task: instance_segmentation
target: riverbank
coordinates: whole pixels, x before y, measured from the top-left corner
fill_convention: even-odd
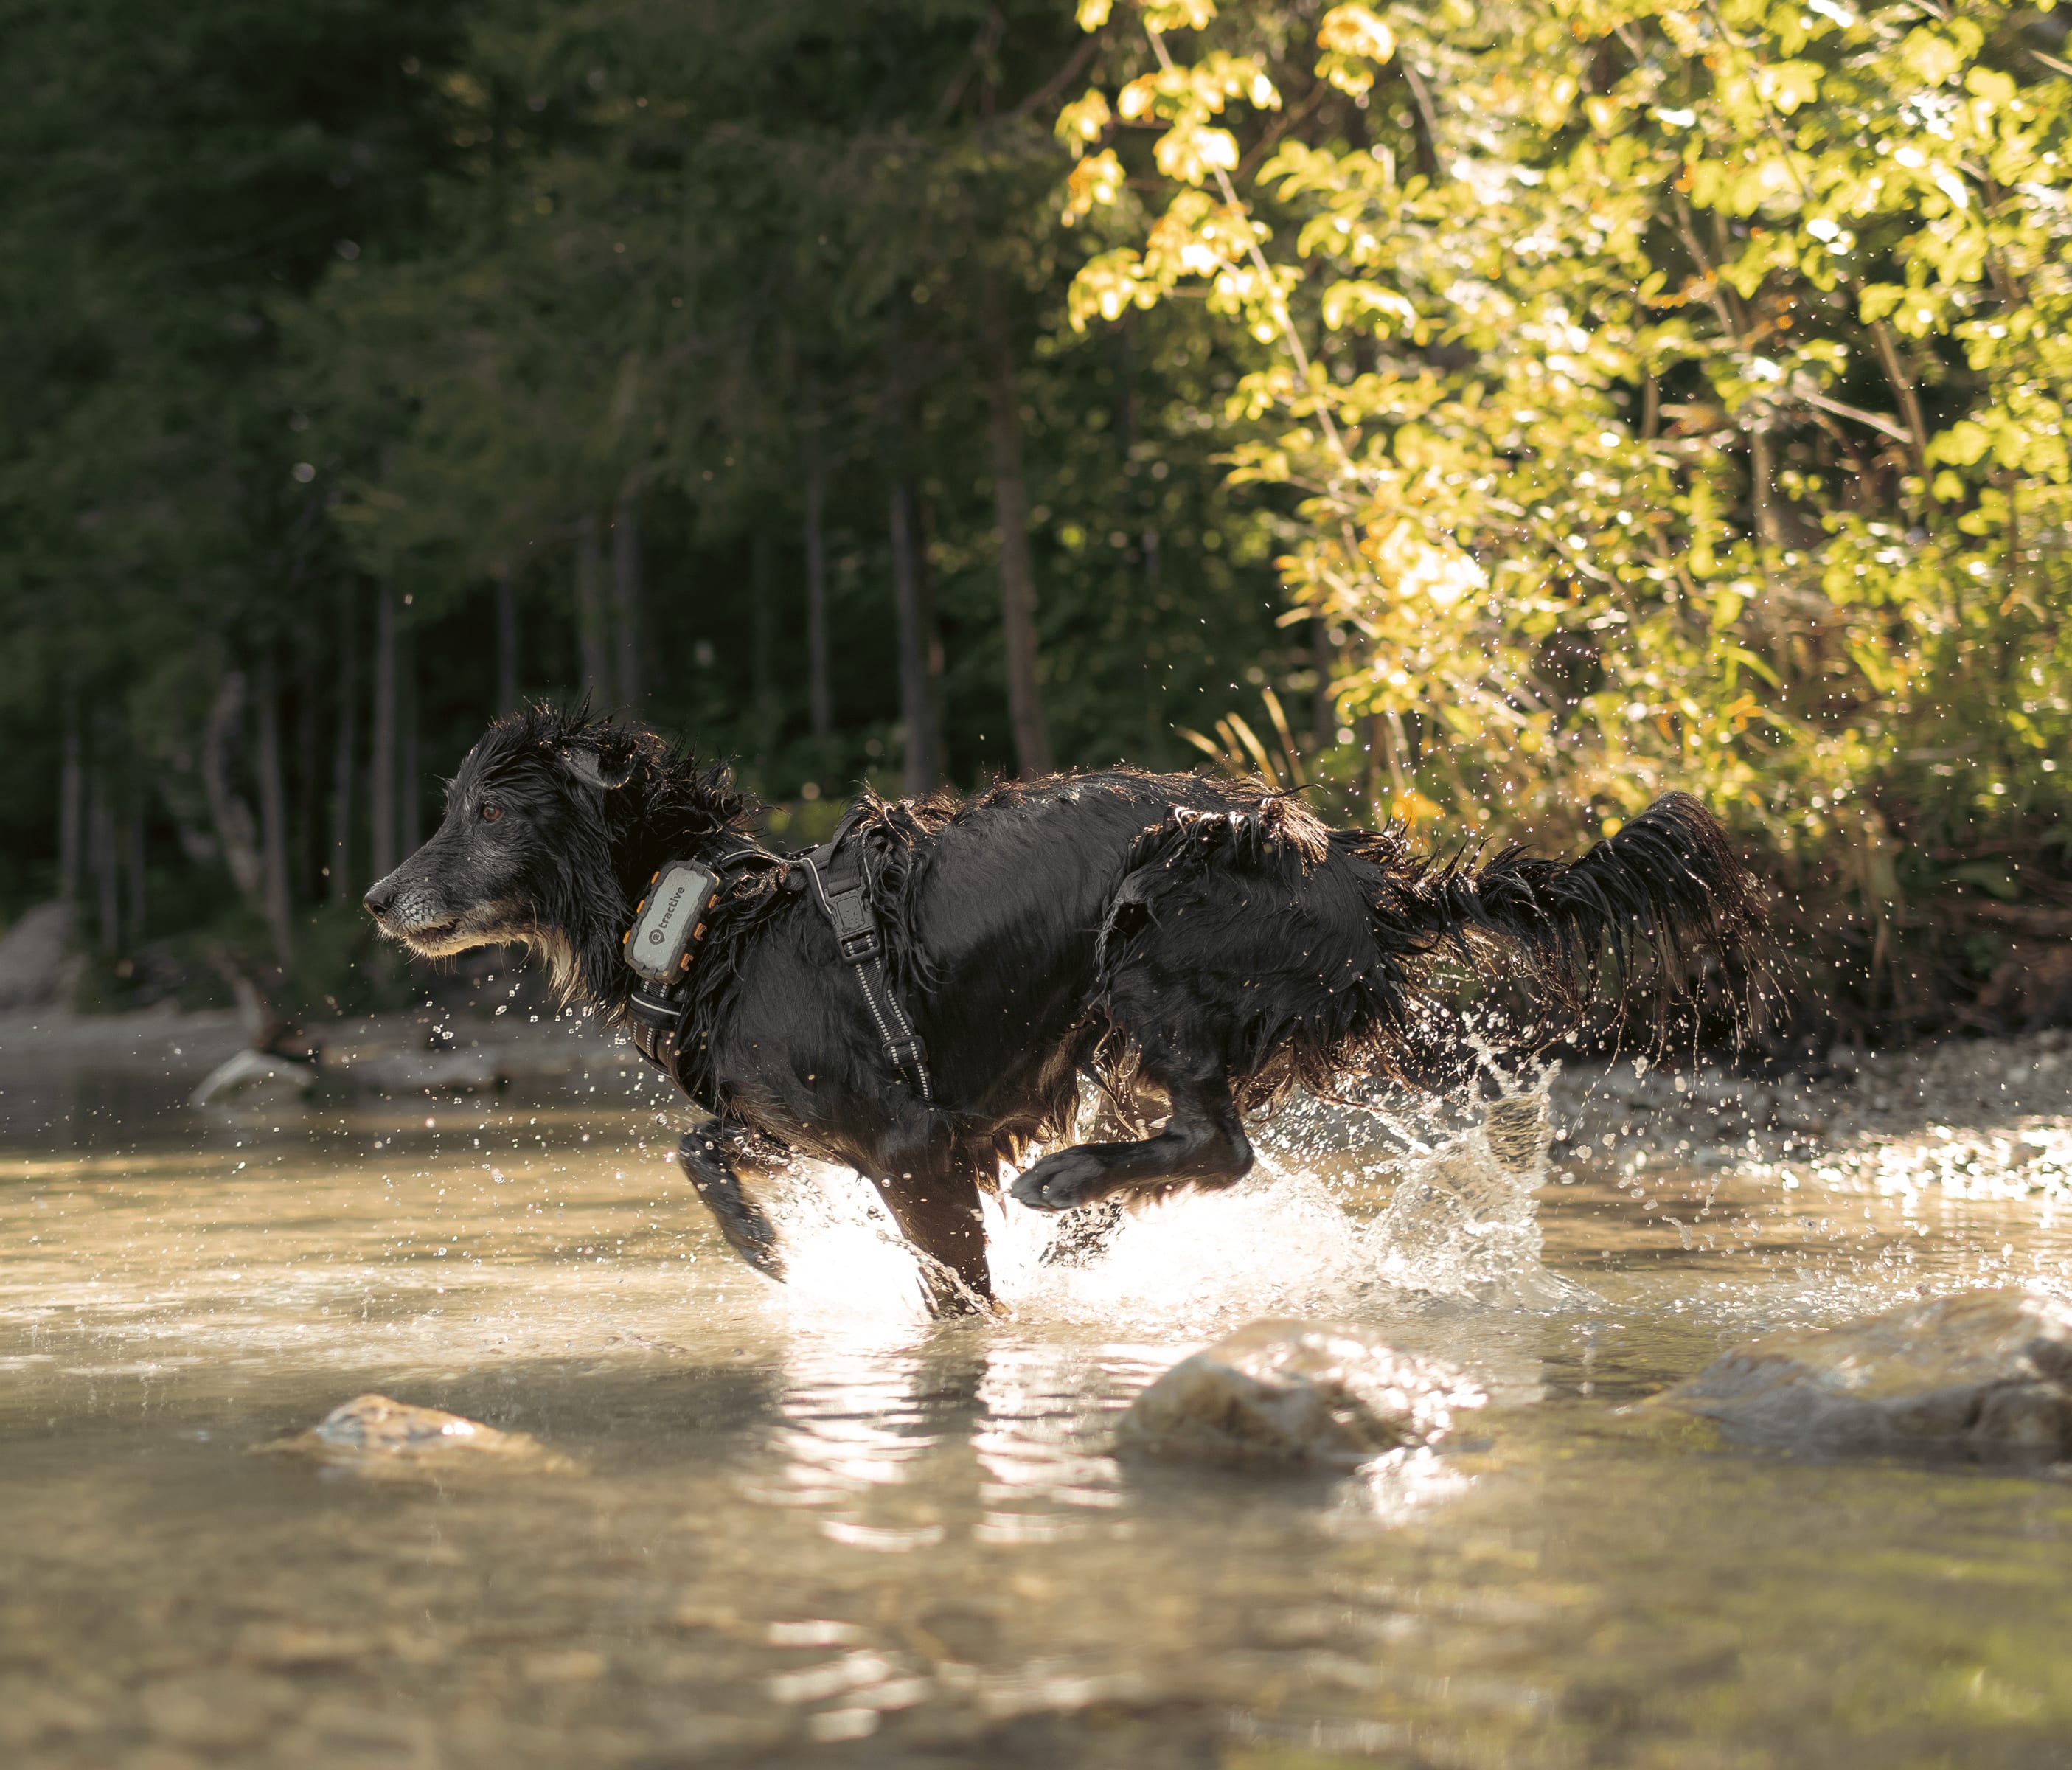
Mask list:
[[[1993,1171],[1996,1185],[2072,1186],[2072,1031],[2055,1028],[2016,1038],[1963,1039],[1877,1053],[1838,1046],[1812,1072],[1758,1080],[1713,1064],[1655,1065],[1644,1059],[1565,1066],[1552,1088],[1556,1170],[1597,1160],[1625,1169],[1667,1160],[1700,1168],[1787,1163],[1817,1150],[1830,1166]],[[603,1109],[664,1106],[659,1081],[623,1036],[580,1013],[478,1015],[430,1010],[339,1020],[318,1029],[321,1088],[379,1094],[478,1093],[511,1087],[545,1098],[561,1094]],[[163,1007],[124,1015],[79,1015],[41,1011],[0,1015],[0,1098],[80,1075],[183,1093],[249,1043],[249,1023],[232,1010],[181,1014]]]

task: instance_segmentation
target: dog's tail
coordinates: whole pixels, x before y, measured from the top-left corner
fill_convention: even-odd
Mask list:
[[[1571,863],[1534,857],[1513,846],[1478,865],[1460,861],[1399,882],[1400,909],[1413,924],[1467,953],[1496,944],[1520,970],[1535,999],[1558,1019],[1580,1014],[1601,991],[1608,959],[1627,999],[1644,994],[1659,1008],[1692,986],[1708,966],[1718,978],[1722,996],[1745,1027],[1759,1021],[1769,987],[1763,902],[1757,882],[1733,853],[1724,828],[1695,798],[1672,792]]]

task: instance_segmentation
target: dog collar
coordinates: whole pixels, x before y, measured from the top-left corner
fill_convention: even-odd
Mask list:
[[[636,908],[634,922],[622,938],[622,956],[640,980],[629,1002],[629,1010],[634,1018],[658,1029],[676,1027],[684,1008],[680,992],[707,928],[707,916],[721,890],[718,875],[710,868],[693,861],[670,861],[656,870]]]

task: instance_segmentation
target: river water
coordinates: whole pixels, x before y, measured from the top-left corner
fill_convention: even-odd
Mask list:
[[[141,1086],[14,1097],[0,1159],[0,1762],[12,1766],[2066,1766],[2072,1753],[2072,1486],[2049,1471],[1812,1459],[1745,1449],[1630,1405],[1766,1327],[1842,1319],[1928,1291],[2072,1278],[2067,1196],[1988,1138],[1961,1168],[1907,1159],[1567,1163],[1519,1193],[1501,1247],[1388,1229],[1401,1143],[1375,1124],[1295,1117],[1242,1192],[1152,1211],[1086,1268],[1041,1265],[1042,1223],[1012,1211],[997,1225],[1006,1319],[931,1324],[850,1176],[802,1172],[783,1210],[796,1281],[778,1290],[730,1258],[671,1165],[655,1114],[512,1095],[372,1109],[340,1101],[209,1118]],[[1491,1397],[1441,1445],[1337,1479],[1128,1465],[1109,1455],[1116,1418],[1149,1379],[1223,1330],[1276,1313],[1352,1320],[1466,1366]],[[251,1451],[370,1390],[536,1435],[566,1466],[378,1482]]]

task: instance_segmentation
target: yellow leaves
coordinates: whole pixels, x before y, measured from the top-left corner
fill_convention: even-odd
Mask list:
[[[1202,29],[1216,14],[1215,0],[1141,0],[1145,23],[1153,31],[1165,31]]]
[[[1395,54],[1396,41],[1388,25],[1364,5],[1342,5],[1328,10],[1321,22],[1317,40],[1326,52],[1315,64],[1318,75],[1342,92],[1359,98],[1374,85],[1373,66],[1388,62]]]
[[[1972,420],[1963,421],[1935,437],[1930,446],[1929,459],[1951,462],[1959,465],[1973,465],[1983,457],[1991,443],[1991,435],[1984,426]]]
[[[1986,68],[1975,66],[1967,72],[1963,83],[1966,90],[1982,103],[1988,113],[2008,106],[2015,98],[2018,89],[2016,84],[2008,75]]]
[[[1757,75],[1757,91],[1764,101],[1786,116],[1817,99],[1819,83],[1826,70],[1819,64],[1809,61],[1790,61],[1764,66]]]
[[[1095,316],[1112,322],[1132,306],[1147,309],[1185,278],[1199,275],[1213,278],[1209,305],[1217,311],[1235,312],[1272,305],[1282,298],[1280,284],[1260,276],[1244,261],[1255,241],[1265,236],[1241,208],[1218,204],[1208,193],[1193,188],[1180,191],[1149,233],[1142,254],[1121,248],[1094,257],[1075,278],[1068,298],[1068,318],[1075,330],[1083,331]],[[1109,154],[1083,159],[1074,176],[1087,172],[1114,158]],[[1119,187],[1120,167],[1116,164],[1113,172]]]
[[[1068,293],[1068,319],[1075,331],[1083,331],[1092,317],[1114,321],[1132,306],[1149,308],[1155,304],[1160,290],[1157,281],[1145,274],[1143,260],[1137,252],[1127,248],[1119,248],[1095,257],[1076,274]]]
[[[1610,136],[1618,126],[1627,109],[1617,97],[1605,96],[1592,96],[1584,101],[1585,114],[1593,131],[1600,136]]]
[[[1556,76],[1538,75],[1533,79],[1531,114],[1533,121],[1544,130],[1556,130],[1565,123],[1568,114],[1581,88],[1575,77],[1564,73]]]
[[[1176,125],[1159,138],[1154,147],[1154,158],[1160,173],[1190,185],[1202,184],[1213,170],[1234,171],[1239,163],[1235,138],[1227,130],[1182,121]]]
[[[1174,76],[1161,70],[1146,74],[1128,82],[1117,97],[1116,112],[1124,121],[1136,121],[1150,116],[1162,86],[1175,90],[1183,89]]]
[[[1280,108],[1280,95],[1257,60],[1216,50],[1191,66],[1162,67],[1127,83],[1117,97],[1116,110],[1124,121],[1135,122],[1157,117],[1172,121],[1200,121],[1223,110],[1229,100],[1241,99],[1260,109]]]
[[[1079,159],[1067,178],[1067,200],[1061,218],[1066,225],[1073,225],[1096,207],[1113,204],[1124,186],[1125,173],[1113,150],[1104,150],[1101,153]]]
[[[1323,48],[1379,63],[1387,63],[1395,54],[1396,41],[1388,25],[1363,5],[1340,5],[1331,9],[1322,17],[1318,35],[1318,43]]]
[[[1209,111],[1219,111],[1227,99],[1242,98],[1257,109],[1280,109],[1281,96],[1260,64],[1252,58],[1214,50],[1187,71],[1190,86],[1195,98]]]
[[[1419,826],[1442,815],[1442,808],[1412,786],[1408,785],[1392,795],[1388,815],[1394,820],[1406,825],[1414,833]]]
[[[1320,303],[1322,322],[1327,330],[1335,331],[1351,326],[1375,330],[1372,322],[1392,323],[1407,335],[1413,332],[1418,317],[1415,307],[1400,293],[1366,281],[1341,281],[1327,288]]]
[[[1064,106],[1059,113],[1054,132],[1059,138],[1067,142],[1076,158],[1084,152],[1087,146],[1100,140],[1114,120],[1107,98],[1098,88],[1092,88],[1080,99]]]
[[[1482,568],[1450,538],[1429,539],[1422,525],[1407,517],[1398,516],[1370,523],[1360,543],[1360,551],[1372,566],[1377,579],[1405,602],[1421,602],[1443,613],[1487,584]]]
[[[1911,31],[1901,46],[1900,60],[1902,68],[1920,82],[1929,86],[1940,86],[1953,78],[1968,58],[1967,51],[1949,37],[1925,27]]]

